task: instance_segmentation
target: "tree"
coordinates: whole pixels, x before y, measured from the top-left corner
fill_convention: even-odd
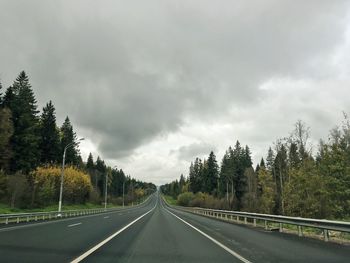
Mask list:
[[[235,146],[233,150],[232,158],[233,176],[234,187],[235,189],[236,205],[235,209],[240,210],[243,206],[242,199],[246,190],[246,178],[244,175],[245,169],[248,168],[246,165],[248,162],[247,155],[246,157],[247,152],[243,149],[242,148],[239,141],[237,141]]]
[[[14,132],[11,140],[11,144],[13,149],[13,157],[11,161],[11,169],[14,171],[23,171],[24,173],[28,173],[36,167],[40,160],[38,122],[37,114],[38,114],[36,102],[28,77],[23,70],[16,79],[16,80],[13,84],[11,90],[10,87],[5,97],[5,104],[8,105],[12,113],[12,119],[14,127]]]
[[[256,212],[258,208],[258,182],[257,175],[252,167],[250,167],[245,169],[245,171],[244,176],[245,174],[247,184],[246,185],[246,190],[243,197],[243,204],[244,210],[252,212]]]
[[[103,160],[98,156],[96,161],[95,168],[97,173],[96,174],[97,187],[99,191],[101,194],[104,193],[104,181],[105,175],[107,171],[107,168]]]
[[[300,157],[298,151],[298,147],[296,143],[295,142],[291,142],[289,148],[289,157],[288,155],[289,163],[290,167],[293,168],[297,169],[299,167],[300,163]]]
[[[41,158],[41,163],[48,164],[58,163],[60,160],[61,153],[59,132],[56,124],[55,109],[51,101],[48,102],[44,108],[40,120],[40,130],[41,138],[40,142]]]
[[[267,170],[271,171],[272,173],[273,171],[274,164],[274,160],[275,158],[274,153],[271,147],[269,147],[268,152],[268,154],[266,160],[266,166]]]
[[[204,173],[203,174],[203,182],[202,180],[203,185],[202,188],[203,192],[210,193],[208,194],[213,194],[215,189],[217,188],[218,178],[218,173],[219,175],[218,168],[219,170],[217,163],[215,154],[214,154],[212,150],[211,152],[208,159],[206,163],[206,168]]]
[[[220,177],[220,183],[221,187],[220,189],[221,194],[226,193],[226,200],[229,201],[230,189],[232,190],[232,196],[231,196],[233,199],[233,183],[232,179],[233,175],[231,157],[232,150],[230,146],[229,148],[225,153],[222,160],[221,165],[219,177]]]
[[[63,153],[64,148],[68,145],[72,143],[73,147],[69,147],[66,152],[66,163],[68,164],[77,165],[79,161],[79,153],[77,137],[76,133],[73,131],[73,127],[68,117],[69,116],[67,116],[61,128],[61,152]]]
[[[273,210],[275,206],[275,186],[273,178],[270,171],[269,171],[263,166],[261,166],[258,175],[258,208],[259,206],[258,212],[262,213],[271,214],[273,213]]]
[[[88,171],[91,171],[95,168],[93,158],[92,153],[90,152],[87,160],[86,167]]]
[[[194,164],[191,163],[189,175],[190,183],[190,188],[193,193],[199,192],[201,190],[202,184],[202,177],[203,165],[201,159],[197,158],[196,157]]]
[[[13,87],[10,86],[6,91],[3,98],[2,99],[2,107],[13,108],[13,104],[15,97],[14,90],[13,92]]]
[[[9,161],[12,155],[10,140],[13,133],[13,125],[11,117],[12,116],[11,111],[7,108],[0,108],[0,169],[8,170],[9,166]]]
[[[310,136],[310,128],[306,126],[306,125],[303,121],[299,120],[295,123],[295,127],[293,132],[291,136],[291,140],[297,145],[301,161],[303,161],[310,156],[310,149],[307,148],[308,142],[308,140]]]
[[[280,142],[277,142],[276,149],[277,147],[277,153],[274,164],[273,171],[274,171],[273,175],[275,180],[276,186],[276,197],[275,204],[276,202],[275,213],[278,214],[284,214],[284,185],[287,180],[288,173],[287,152],[285,145]]]

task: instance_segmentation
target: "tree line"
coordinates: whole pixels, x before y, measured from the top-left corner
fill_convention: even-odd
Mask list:
[[[0,82],[0,201],[8,203],[13,207],[35,207],[53,204],[58,201],[60,166],[62,162],[64,148],[71,143],[72,147],[67,148],[65,162],[68,167],[66,173],[64,201],[72,203],[83,203],[87,201],[99,203],[103,200],[104,186],[107,180],[109,198],[120,205],[124,187],[125,203],[133,202],[155,190],[155,185],[139,181],[124,174],[122,169],[113,169],[105,164],[99,156],[94,162],[91,152],[86,162],[82,160],[79,149],[79,141],[68,115],[61,127],[57,127],[55,108],[51,100],[47,103],[40,114],[32,87],[26,73],[22,71],[10,87],[4,91]]]
[[[164,194],[172,196],[177,199],[178,205],[197,206],[282,215],[308,217],[314,218],[345,219],[350,217],[350,120],[344,112],[344,119],[341,125],[331,130],[327,141],[320,140],[317,151],[313,151],[310,141],[310,129],[301,121],[296,122],[293,130],[289,136],[277,140],[272,147],[269,147],[266,157],[261,159],[254,169],[252,165],[251,153],[248,146],[243,147],[238,140],[234,147],[229,147],[222,158],[220,167],[217,163],[216,157],[212,151],[206,159],[197,158],[191,163],[187,177],[181,175],[180,179],[161,186],[161,190]]]

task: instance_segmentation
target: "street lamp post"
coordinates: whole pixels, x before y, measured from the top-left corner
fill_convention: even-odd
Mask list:
[[[67,144],[64,149],[63,155],[62,168],[60,182],[60,186],[59,203],[58,212],[58,216],[61,216],[62,203],[63,187],[64,176],[65,162],[66,153],[67,149],[73,146],[75,146],[76,143],[74,142],[70,142],[72,143]],[[84,138],[80,138],[77,143],[78,144],[80,143],[78,142],[84,140]]]

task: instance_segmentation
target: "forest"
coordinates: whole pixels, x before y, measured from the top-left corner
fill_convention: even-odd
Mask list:
[[[342,219],[348,220],[350,216],[350,120],[344,112],[344,119],[340,126],[331,130],[327,140],[319,140],[318,149],[313,149],[310,139],[310,128],[302,121],[297,121],[291,133],[287,136],[277,140],[272,146],[268,148],[267,154],[253,169],[250,147],[241,145],[238,140],[234,146],[227,149],[219,165],[215,155],[212,151],[205,160],[197,158],[190,164],[188,176],[181,175],[179,179],[161,186],[162,193],[176,199],[178,205],[223,209],[281,215],[306,217],[311,218]]]
[[[95,161],[91,152],[86,161],[83,161],[79,150],[79,139],[68,116],[60,128],[56,122],[56,116],[54,104],[50,100],[40,114],[32,87],[26,73],[22,71],[10,87],[4,90],[0,82],[0,203],[6,204],[13,208],[39,208],[58,203],[62,161],[64,148],[68,145],[73,145],[67,148],[65,159],[66,165],[64,179],[63,204],[83,204],[87,202],[97,204],[104,202],[105,185],[107,181],[108,202],[117,205],[122,205],[123,195],[123,186],[125,195],[124,200],[126,205],[138,201],[156,190],[155,184],[140,181],[125,174],[123,169],[111,168],[98,156]]]

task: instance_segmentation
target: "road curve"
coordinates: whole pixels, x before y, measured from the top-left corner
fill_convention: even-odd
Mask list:
[[[275,232],[271,232],[228,223],[177,210],[166,206],[156,193],[148,202],[137,208],[133,208],[106,214],[87,216],[52,222],[0,229],[0,262],[202,262],[346,262],[350,257],[350,249],[346,246]]]

